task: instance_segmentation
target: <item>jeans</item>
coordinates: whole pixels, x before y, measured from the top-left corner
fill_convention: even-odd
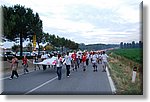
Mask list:
[[[43,66],[43,70],[46,70],[47,65],[41,65]]]
[[[73,59],[72,63],[73,71],[75,68],[77,72],[77,61],[74,61]]]
[[[12,70],[12,74],[11,77],[13,80],[13,76],[16,75],[18,78],[19,76],[16,70]]]
[[[66,69],[67,71],[66,75],[69,76],[70,74],[70,65],[66,65]]]
[[[57,70],[58,80],[61,80],[62,74],[61,72],[62,68],[63,67],[57,67]]]
[[[89,63],[89,59],[86,59],[86,64],[88,67]]]
[[[29,66],[26,64],[24,64],[24,73],[29,72],[27,68]]]

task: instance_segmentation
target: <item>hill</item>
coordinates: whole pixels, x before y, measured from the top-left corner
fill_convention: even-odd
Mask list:
[[[117,44],[91,44],[85,45],[84,43],[80,43],[82,44],[79,44],[79,49],[84,50],[89,50],[87,51],[95,50],[93,51],[97,50],[101,50],[111,48],[119,47],[119,45]]]

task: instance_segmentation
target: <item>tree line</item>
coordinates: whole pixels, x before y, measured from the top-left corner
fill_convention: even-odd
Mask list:
[[[22,41],[23,37],[24,39],[28,38],[33,39],[33,35],[35,34],[36,35],[37,43],[38,44],[44,41],[50,42],[53,46],[60,47],[60,45],[63,49],[63,46],[68,48],[71,49],[76,49],[78,48],[78,44],[73,41],[64,38],[64,37],[62,38],[58,36],[55,36],[55,34],[49,35],[51,34],[45,33],[43,31],[43,24],[41,19],[40,18],[38,13],[36,13],[34,14],[32,9],[30,8],[25,8],[25,7],[20,5],[16,5],[9,7],[5,6],[2,6],[3,16],[3,36],[10,40],[15,40],[15,38],[20,37],[20,50],[22,53]]]
[[[112,48],[118,47],[120,45],[116,44],[90,44],[86,45],[83,43],[82,42],[79,46],[80,49],[82,50],[86,50],[91,51],[91,50],[95,51],[98,50],[102,50]]]
[[[130,48],[143,48],[143,42],[141,41],[138,42],[132,41],[132,43],[126,43],[122,42],[120,43],[120,47],[121,49]]]

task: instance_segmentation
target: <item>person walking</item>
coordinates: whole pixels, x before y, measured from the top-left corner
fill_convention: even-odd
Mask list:
[[[86,71],[86,60],[87,58],[86,53],[85,51],[82,57],[83,69],[83,71]]]
[[[66,70],[66,76],[69,77],[70,76],[70,72],[71,60],[71,56],[70,58],[69,53],[68,51],[66,57],[65,55],[65,59],[64,62],[65,60]]]
[[[44,55],[44,51],[41,57],[42,62],[43,61],[47,58],[45,54]],[[41,65],[43,66],[43,70],[46,70],[47,65],[43,65],[45,64]]]
[[[17,79],[19,76],[17,71],[18,65],[18,60],[14,54],[13,57],[11,61],[11,67],[12,73],[9,79],[11,79],[9,80],[13,79],[14,75],[15,75]]]
[[[28,60],[25,54],[22,60],[22,64],[24,68],[23,70],[24,74],[29,73],[29,70],[27,69],[28,67],[28,63],[27,62]]]
[[[101,55],[102,57],[102,52],[99,52],[98,55],[98,64],[102,64],[102,58]]]
[[[93,70],[94,68],[93,72],[97,72],[97,58],[98,58],[96,54],[96,52],[93,52],[92,58]]]
[[[86,66],[90,65],[89,64],[89,61],[90,55],[88,51],[86,53]]]
[[[78,56],[77,59],[77,66],[79,69],[80,65],[80,56]],[[82,61],[81,60],[81,62],[82,62]]]
[[[36,53],[33,60],[33,63],[38,63],[38,55]],[[34,69],[36,72],[36,65],[39,69],[40,71],[40,66],[37,64],[34,65]]]
[[[75,68],[76,72],[77,70],[77,55],[75,50],[71,57],[72,58],[72,62],[73,72]]]
[[[108,63],[107,59],[108,57],[106,53],[105,52],[104,50],[103,53],[101,57],[102,58],[103,70],[102,72],[106,72],[106,65],[108,68]]]
[[[59,53],[58,56],[56,60],[56,64],[57,70],[58,80],[61,80],[62,74],[61,69],[62,71],[62,62],[63,64],[61,56]]]

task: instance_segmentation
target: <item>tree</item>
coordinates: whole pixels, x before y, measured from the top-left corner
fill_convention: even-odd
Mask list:
[[[48,43],[45,47],[45,50],[49,51],[53,50],[53,46],[52,45]]]
[[[120,43],[120,48],[123,48],[123,42]]]
[[[143,48],[143,42],[141,41],[139,41],[139,48]]]
[[[13,40],[17,37],[20,37],[20,49],[21,53],[20,53],[22,57],[22,38],[25,38],[30,35],[32,36],[33,34],[37,34],[38,38],[37,40],[39,44],[40,40],[41,42],[42,34],[42,22],[39,17],[38,13],[34,14],[32,10],[33,9],[27,8],[23,7],[25,6],[17,5],[12,6],[14,7],[10,7],[2,6],[3,10],[4,18],[4,36],[9,39],[12,40]]]
[[[124,47],[122,48],[127,48],[127,44],[125,43],[124,42]]]
[[[135,41],[132,41],[132,48],[135,48]]]

